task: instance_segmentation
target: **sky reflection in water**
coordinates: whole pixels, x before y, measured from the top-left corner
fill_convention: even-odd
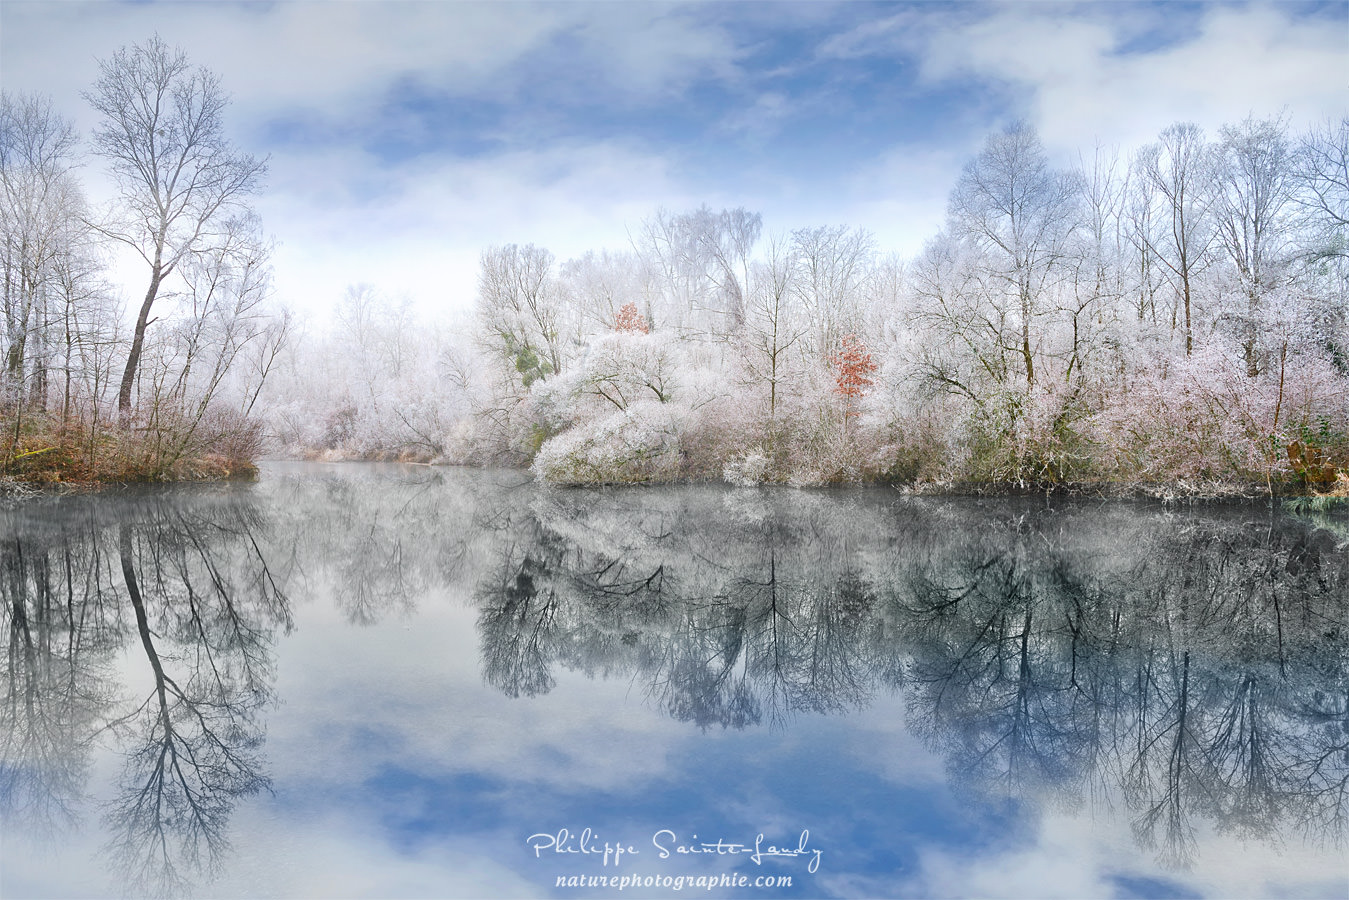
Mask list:
[[[419,896],[1345,896],[1349,888],[1341,853],[1349,760],[1346,612],[1349,530],[1343,520],[1300,520],[1253,507],[1168,511],[1150,505],[911,499],[887,491],[741,491],[710,487],[552,492],[521,483],[519,475],[370,466],[271,465],[257,485],[67,497],[4,513],[5,706],[0,724],[0,895]],[[558,876],[722,876],[792,875],[790,888],[557,888]],[[771,844],[803,851],[793,858],[719,852],[659,858],[663,847]],[[616,866],[600,853],[556,853],[545,846],[564,828],[563,848],[631,847]]]

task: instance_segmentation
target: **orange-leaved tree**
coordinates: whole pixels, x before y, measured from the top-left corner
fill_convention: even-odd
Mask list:
[[[842,340],[840,348],[830,356],[830,362],[835,370],[836,384],[836,392],[844,396],[848,404],[848,415],[855,415],[854,405],[874,382],[870,376],[876,371],[877,367],[865,345],[854,334],[848,334]]]
[[[621,307],[615,321],[614,330],[620,332],[640,333],[644,334],[649,333],[649,328],[644,316],[639,312],[635,302],[629,302]]]

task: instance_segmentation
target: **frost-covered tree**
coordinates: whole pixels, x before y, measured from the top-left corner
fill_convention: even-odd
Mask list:
[[[751,261],[762,230],[762,216],[739,207],[715,212],[705,206],[688,213],[674,214],[662,209],[644,223],[634,241],[662,298],[663,309],[657,314],[658,321],[671,323],[677,329],[705,338],[724,339],[743,324]]]
[[[1248,375],[1256,376],[1262,367],[1266,307],[1272,297],[1288,286],[1293,256],[1291,211],[1294,185],[1291,151],[1281,120],[1248,118],[1240,124],[1223,126],[1214,149],[1213,217],[1218,241],[1232,266],[1239,288],[1240,300],[1226,304],[1225,316],[1241,347]]]
[[[1312,129],[1301,140],[1292,160],[1293,175],[1299,188],[1294,199],[1304,212],[1310,251],[1314,256],[1349,256],[1349,116]]]
[[[229,101],[217,75],[205,68],[191,66],[183,50],[170,47],[157,35],[142,43],[122,48],[100,64],[100,77],[86,98],[102,118],[93,135],[95,150],[108,164],[118,186],[119,202],[112,216],[99,227],[105,235],[133,249],[149,267],[149,283],[138,312],[118,393],[118,409],[124,415],[129,412],[153,308],[165,283],[191,255],[211,249],[223,235],[225,222],[247,211],[247,198],[259,189],[267,164],[236,149],[225,134],[224,113]]]
[[[970,286],[982,292],[981,302],[994,310],[985,317],[1000,322],[999,341],[1016,349],[1027,386],[1036,381],[1036,363],[1047,333],[1042,320],[1052,311],[1051,297],[1062,275],[1069,239],[1076,225],[1078,192],[1075,178],[1052,169],[1033,128],[1020,122],[990,137],[980,154],[964,168],[949,201],[949,231],[955,238],[969,243],[979,255],[978,264],[982,277]]]
[[[1194,350],[1196,296],[1199,277],[1210,264],[1214,229],[1209,216],[1212,201],[1211,180],[1211,157],[1201,129],[1192,123],[1178,123],[1165,128],[1158,142],[1147,146],[1139,153],[1136,164],[1143,183],[1150,194],[1149,204],[1155,207],[1148,218],[1152,228],[1142,236],[1149,248],[1150,258],[1159,262],[1175,297],[1171,328],[1181,327],[1186,356]]]
[[[874,239],[868,231],[840,226],[796,229],[792,234],[794,254],[799,270],[793,286],[803,316],[809,324],[809,338],[815,357],[823,359],[836,348],[843,335],[863,328],[867,299],[865,285],[874,253]]]
[[[754,384],[767,386],[769,420],[776,418],[779,399],[792,368],[792,354],[807,332],[808,327],[799,307],[798,283],[802,274],[801,259],[795,247],[780,237],[768,240],[764,258],[756,262],[751,271],[749,298],[741,339],[743,349],[742,364]]]
[[[563,365],[562,306],[553,278],[553,255],[547,249],[528,244],[523,246],[511,244],[485,250],[480,257],[477,309],[483,338],[489,349],[504,359],[517,374],[524,389],[536,381],[561,372]]]
[[[23,405],[46,409],[50,400],[59,399],[62,415],[69,415],[76,401],[96,399],[106,382],[102,371],[115,335],[96,237],[85,221],[88,211],[75,171],[78,164],[76,133],[46,97],[0,93],[0,265],[3,269],[3,376],[5,405]]]

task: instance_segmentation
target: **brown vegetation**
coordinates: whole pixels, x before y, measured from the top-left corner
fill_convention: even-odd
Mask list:
[[[234,414],[212,411],[194,426],[182,421],[159,422],[152,427],[133,419],[124,425],[85,419],[37,415],[17,419],[11,414],[0,415],[0,424],[6,435],[0,471],[0,481],[11,486],[92,485],[118,483],[209,480],[255,476],[257,469],[254,461],[261,451],[261,430],[257,423]]]

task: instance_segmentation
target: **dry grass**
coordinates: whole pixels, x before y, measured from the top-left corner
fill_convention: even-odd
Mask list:
[[[211,480],[254,476],[262,442],[257,424],[236,416],[209,415],[189,428],[181,423],[167,423],[161,418],[153,428],[132,420],[126,424],[99,422],[84,418],[63,419],[43,414],[25,414],[16,421],[14,414],[0,414],[0,480],[11,485],[39,486]]]

